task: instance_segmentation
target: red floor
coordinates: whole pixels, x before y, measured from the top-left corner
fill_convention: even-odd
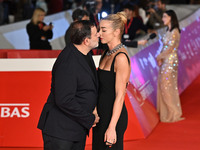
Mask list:
[[[185,117],[185,120],[175,123],[159,123],[149,137],[143,140],[133,141],[129,141],[125,142],[124,146],[124,150],[200,150],[200,76],[180,95],[182,105],[183,113],[183,117]],[[91,146],[87,146],[85,150],[91,150]]]
[[[126,141],[124,144],[124,150],[200,150],[200,75],[181,95],[181,100],[183,112],[183,115],[186,119],[182,121],[175,123],[159,123],[149,137],[143,140],[131,141]],[[0,150],[42,150],[42,148],[0,148]],[[85,150],[92,150],[91,145],[87,145]]]

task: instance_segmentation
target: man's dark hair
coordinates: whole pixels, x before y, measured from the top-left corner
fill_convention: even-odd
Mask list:
[[[85,16],[89,16],[89,13],[86,11],[78,8],[77,10],[76,8],[75,12],[74,10],[72,15],[73,21],[78,20],[83,20],[81,19]]]
[[[87,20],[79,20],[81,21],[76,21],[71,24],[71,32],[70,34],[71,42],[74,44],[80,45],[85,39],[86,38],[91,38],[91,28],[95,26],[93,23]]]
[[[157,2],[160,1],[161,3],[166,5],[167,3],[168,5],[168,1],[166,0],[157,0]]]
[[[86,8],[87,11],[92,14],[95,13],[96,9],[97,2],[95,1],[97,0],[84,0],[83,2],[83,6],[82,4],[83,8]]]
[[[128,3],[122,7],[124,8],[122,9],[127,9],[131,11],[134,11],[134,8],[132,4]]]

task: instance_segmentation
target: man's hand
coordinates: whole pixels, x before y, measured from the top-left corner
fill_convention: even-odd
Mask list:
[[[97,123],[98,123],[100,119],[98,115],[96,107],[95,108],[93,112],[93,113],[95,116],[95,120],[92,127],[95,127]]]
[[[147,40],[140,40],[139,42],[138,40],[138,45],[143,45],[144,46],[147,42]]]
[[[98,123],[100,119],[98,115],[95,115],[95,120],[92,127],[95,127],[97,123]]]

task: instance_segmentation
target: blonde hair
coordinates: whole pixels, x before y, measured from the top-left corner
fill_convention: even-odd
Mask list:
[[[33,15],[31,19],[31,22],[33,22],[33,24],[37,24],[39,20],[39,16],[41,15],[45,15],[45,11],[41,8],[36,8],[33,13]]]
[[[112,21],[112,27],[114,30],[119,29],[120,29],[120,38],[121,38],[124,32],[124,27],[127,22],[127,17],[125,13],[126,12],[121,11],[123,12],[119,12],[115,14],[111,14],[107,16],[108,17],[101,19],[104,20]]]

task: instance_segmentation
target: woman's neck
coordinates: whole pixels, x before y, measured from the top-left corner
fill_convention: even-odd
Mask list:
[[[170,32],[171,28],[171,24],[168,25],[168,29]]]
[[[109,50],[111,50],[117,46],[117,45],[121,44],[121,41],[120,40],[116,40],[116,41],[109,42],[108,44]]]

